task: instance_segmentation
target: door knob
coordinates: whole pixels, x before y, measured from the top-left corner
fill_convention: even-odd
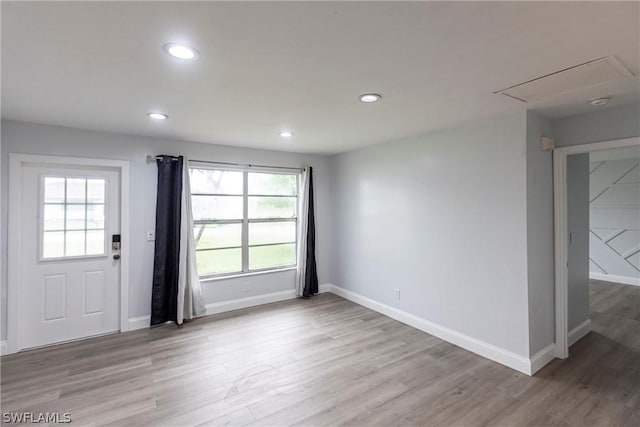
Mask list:
[[[114,254],[113,257],[114,260],[119,260],[120,258],[120,254]]]

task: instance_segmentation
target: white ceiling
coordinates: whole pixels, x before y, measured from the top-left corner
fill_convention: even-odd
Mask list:
[[[605,108],[639,100],[640,92],[637,78],[628,78],[526,104],[492,92],[604,56],[616,55],[636,77],[640,71],[639,3],[579,2],[279,2],[111,2],[2,2],[2,118],[107,131],[165,137],[204,142],[302,152],[333,153],[419,134],[480,118],[530,109],[555,118],[596,109],[585,101],[598,96],[612,96],[612,100]],[[199,61],[179,62],[163,53],[163,43],[185,41],[200,50]],[[375,104],[360,104],[357,95],[368,92],[383,93],[383,100]],[[144,113],[158,109],[170,115],[169,121],[151,122]],[[277,133],[286,128],[296,134],[286,141]]]

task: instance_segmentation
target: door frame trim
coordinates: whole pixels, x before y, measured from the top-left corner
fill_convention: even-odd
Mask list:
[[[56,166],[93,166],[117,169],[120,173],[120,229],[122,240],[120,278],[120,332],[129,331],[129,288],[130,250],[131,246],[129,228],[130,177],[128,161],[94,158],[70,157],[15,153],[9,153],[8,208],[8,235],[7,244],[8,252],[7,337],[7,353],[14,353],[22,350],[20,337],[22,333],[19,318],[19,310],[21,306],[21,270],[20,265],[22,224],[20,210],[22,199],[20,188],[23,166],[28,163],[39,163]]]
[[[569,355],[568,324],[568,270],[567,266],[568,256],[568,243],[567,232],[568,228],[567,205],[567,155],[580,154],[619,148],[631,147],[640,145],[640,137],[628,138],[554,148],[553,153],[554,232],[555,272],[555,344],[554,353],[556,358],[566,359]]]

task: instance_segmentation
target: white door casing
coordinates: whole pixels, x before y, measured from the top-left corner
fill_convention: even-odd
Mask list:
[[[10,353],[24,349],[84,338],[128,329],[128,163],[115,161],[11,154],[10,158],[9,239],[9,274],[7,346]],[[104,200],[62,200],[47,199],[47,208],[66,212],[65,220],[52,222],[50,213],[45,214],[45,181],[50,184],[54,181],[65,183],[71,193],[72,183],[84,185],[86,191],[104,186]],[[91,211],[104,212],[104,225],[83,219],[72,221],[71,208],[76,212]],[[113,251],[111,241],[113,234],[121,234],[121,251]],[[61,228],[82,229],[82,231],[47,231]],[[120,259],[112,259],[115,254],[120,255]]]
[[[555,266],[555,358],[565,358],[569,357],[568,332],[568,270],[567,266],[568,256],[568,243],[569,239],[568,232],[567,203],[567,156],[573,154],[588,153],[619,148],[640,146],[640,137],[623,139],[555,148],[553,152],[554,182],[554,242]]]

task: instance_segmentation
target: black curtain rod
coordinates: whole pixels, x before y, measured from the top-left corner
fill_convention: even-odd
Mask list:
[[[251,168],[252,167],[274,169],[296,170],[301,171],[306,169],[304,168],[289,167],[279,166],[260,165],[250,164],[244,164],[225,162],[206,161],[202,160],[188,159],[189,162],[202,163],[211,164],[215,164],[229,166],[247,167]],[[161,158],[163,156],[157,156],[147,155],[147,162],[151,163]],[[177,161],[179,157],[171,156],[173,161]]]

